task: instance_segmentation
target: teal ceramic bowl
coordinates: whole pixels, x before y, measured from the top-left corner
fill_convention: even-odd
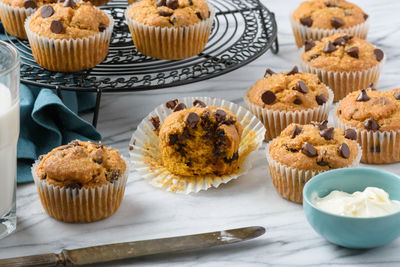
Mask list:
[[[337,215],[323,211],[311,203],[312,196],[317,193],[319,197],[324,197],[334,190],[338,190],[350,193],[357,191],[362,191],[367,187],[371,186],[380,188],[384,190],[388,193],[391,200],[400,200],[400,177],[392,173],[380,170],[369,168],[345,168],[324,172],[314,177],[306,183],[303,192],[303,205],[306,217],[308,221],[316,232],[332,243],[345,247],[352,248],[371,248],[381,246],[390,242],[400,236],[400,212],[385,216],[368,218],[360,218]]]

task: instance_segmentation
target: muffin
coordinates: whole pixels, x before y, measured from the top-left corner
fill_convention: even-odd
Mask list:
[[[239,155],[238,151],[243,129],[242,125],[237,121],[237,117],[229,111],[223,108],[209,107],[195,107],[175,112],[168,116],[163,123],[160,129],[159,136],[159,146],[161,153],[164,166],[172,173],[181,176],[194,176],[212,174],[223,175],[232,173],[238,170]]]
[[[384,60],[384,55],[383,51],[364,40],[344,34],[338,34],[324,38],[320,41],[306,41],[303,52],[301,56],[301,64],[303,71],[316,74],[320,80],[330,87],[333,91],[335,96],[334,102],[344,98],[348,93],[367,87],[371,82],[375,84],[378,80]]]
[[[111,0],[83,0],[86,1],[91,2],[93,5],[98,6],[103,6],[107,5],[107,3]]]
[[[366,39],[368,31],[369,25],[368,15],[363,10],[353,3],[342,0],[313,0],[304,2],[291,14],[291,20],[292,28],[297,47],[302,47],[306,40],[318,40],[339,33],[343,33],[357,37],[362,39]]]
[[[122,200],[129,171],[129,167],[118,151],[110,147],[106,147],[100,143],[86,142],[75,140],[66,145],[58,147],[54,149],[46,155],[41,157],[32,168],[32,174],[39,193],[41,202],[46,212],[51,216],[61,221],[74,223],[81,222],[92,222],[100,220],[110,216],[118,209]]]
[[[159,59],[175,60],[194,56],[202,52],[208,40],[212,26],[215,13],[211,5],[203,0],[144,0],[135,3],[127,8],[125,16],[135,45],[138,51],[147,56]]]
[[[35,61],[42,67],[52,71],[71,72],[90,69],[103,61],[107,55],[114,22],[112,18],[108,15],[88,2],[78,2],[76,3],[72,0],[68,0],[62,3],[45,5],[40,8],[30,17],[25,22],[25,27]]]
[[[292,123],[306,124],[312,121],[322,121],[328,118],[329,110],[333,100],[333,95],[331,90],[320,81],[316,75],[308,73],[303,73],[299,72],[296,66],[290,72],[275,73],[268,68],[263,79],[258,80],[245,95],[244,100],[248,109],[259,118],[266,128],[266,133],[265,140],[268,141],[278,136],[282,130]]]
[[[34,13],[38,8],[44,5],[57,2],[57,0],[0,0],[0,17],[4,27],[8,34],[23,39],[28,39],[24,28],[24,23],[27,17]]]
[[[360,163],[361,151],[356,141],[346,135],[342,130],[327,126],[327,120],[320,123],[313,123],[305,125],[296,124],[292,124],[282,131],[282,133],[267,146],[267,157],[271,176],[274,185],[276,189],[282,197],[293,202],[302,203],[302,191],[306,182],[319,173],[333,169],[356,166]]]
[[[338,104],[334,114],[336,121],[336,125],[350,134],[355,139],[357,139],[363,151],[361,162],[373,164],[380,164],[396,162],[400,161],[400,87],[389,91],[376,91],[372,85],[369,88],[354,92],[348,95]]]

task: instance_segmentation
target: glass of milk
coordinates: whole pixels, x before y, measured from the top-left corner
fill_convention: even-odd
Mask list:
[[[20,68],[20,58],[16,49],[4,42],[0,40],[0,238],[7,236],[16,229],[16,189],[17,167],[17,144],[19,133],[19,90]]]

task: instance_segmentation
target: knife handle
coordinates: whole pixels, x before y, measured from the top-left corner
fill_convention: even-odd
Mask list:
[[[46,266],[50,266],[65,265],[65,261],[64,257],[61,252],[60,254],[51,253],[49,254],[45,254],[29,256],[20,257],[4,259],[0,259],[0,266],[5,267],[23,267],[21,266],[27,267]]]

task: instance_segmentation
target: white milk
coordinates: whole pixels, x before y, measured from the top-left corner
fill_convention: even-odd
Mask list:
[[[7,87],[0,83],[0,218],[11,210],[12,205],[14,190],[16,175],[17,151],[17,144],[19,132],[19,101],[18,101],[12,105],[11,93]]]

